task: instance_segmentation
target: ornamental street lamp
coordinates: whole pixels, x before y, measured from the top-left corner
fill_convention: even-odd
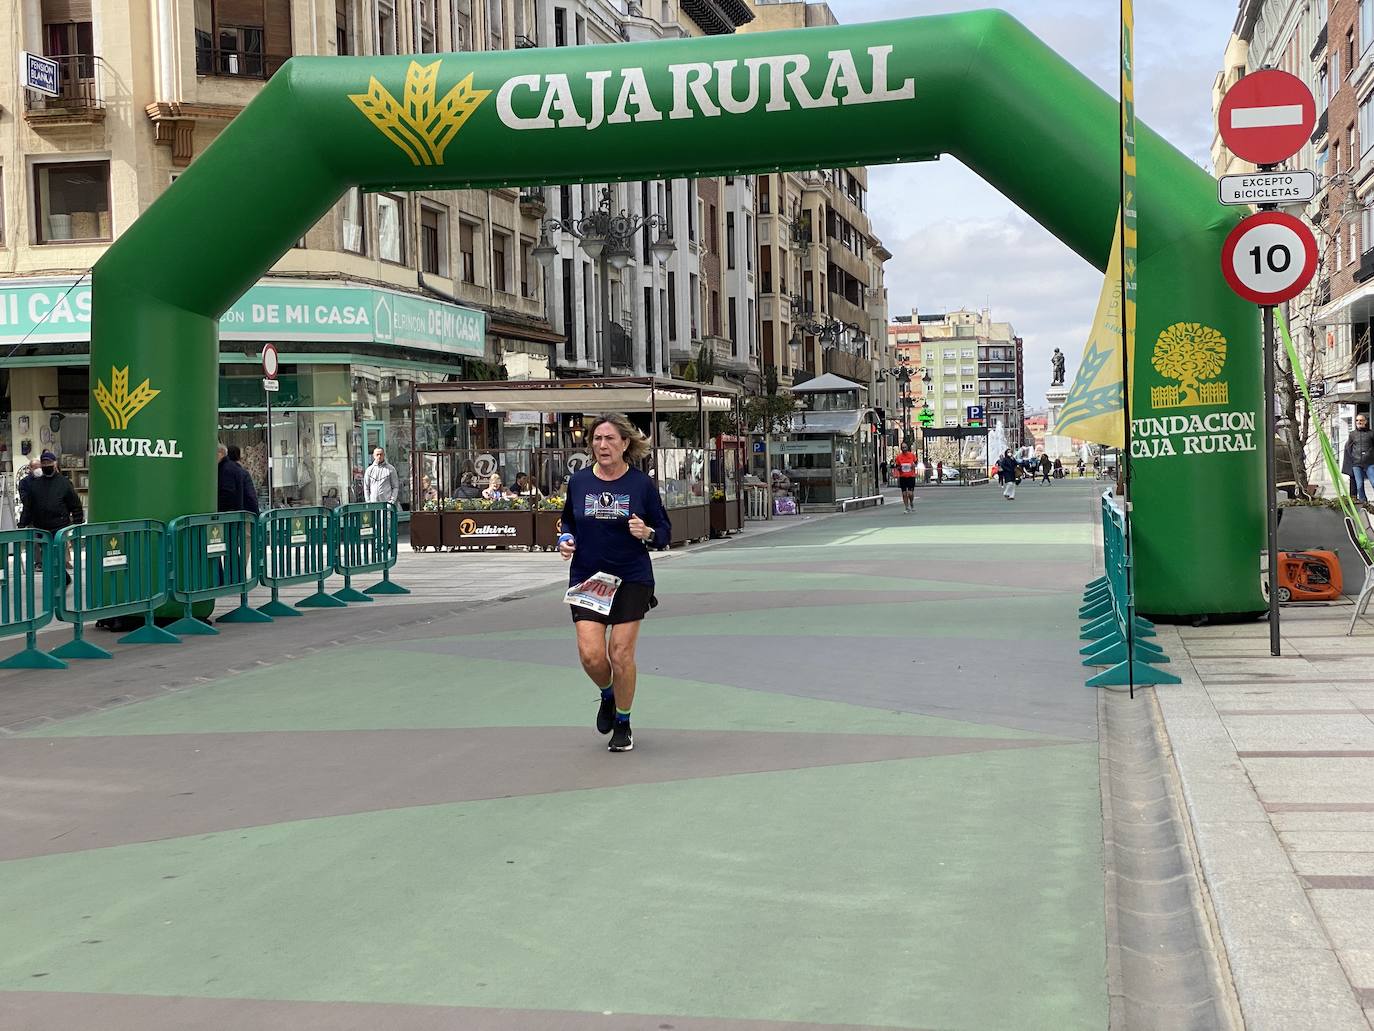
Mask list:
[[[676,250],[672,237],[666,233],[667,221],[663,215],[631,215],[622,209],[619,213],[612,213],[612,189],[603,186],[597,211],[578,219],[546,219],[541,225],[540,239],[530,254],[547,270],[560,253],[548,235],[553,232],[566,232],[578,239],[585,253],[599,263],[599,302],[601,314],[601,364],[603,377],[609,378],[612,374],[610,339],[609,269],[623,270],[634,258],[633,241],[639,233],[657,229],[657,234],[650,246],[651,252],[661,267]]]
[[[837,319],[825,312],[815,312],[803,308],[803,298],[794,294],[788,297],[793,317],[793,333],[788,346],[798,347],[802,344],[801,333],[817,336],[823,347],[841,347],[846,334],[851,339],[857,352],[867,341],[867,335],[860,324]]]
[[[931,382],[930,371],[924,367],[914,367],[908,364],[902,364],[895,367],[878,369],[876,373],[879,380],[894,379],[898,385],[899,393],[899,404],[902,410],[903,444],[909,448],[915,439],[911,423],[911,410],[915,403],[911,393],[910,384],[919,372],[922,384],[928,387]]]

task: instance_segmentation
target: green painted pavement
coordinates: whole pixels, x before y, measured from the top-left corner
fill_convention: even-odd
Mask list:
[[[324,1000],[383,1001],[693,1015],[956,1029],[1100,1029],[1107,1026],[1096,746],[1075,745],[1029,751],[875,763],[465,803],[308,821],[0,864],[6,919],[0,926],[0,988]]]
[[[534,726],[586,727],[596,694],[581,673],[530,662],[481,659],[392,648],[349,646],[148,700],[88,714],[19,735],[44,738],[186,733]],[[706,730],[799,731],[1010,738],[1039,737],[1031,733],[937,717],[893,712],[835,701],[795,697],[690,679],[644,674],[640,678],[641,717],[657,728]],[[359,670],[375,666],[388,670],[385,683],[359,674]],[[569,657],[575,657],[575,648],[569,640]]]

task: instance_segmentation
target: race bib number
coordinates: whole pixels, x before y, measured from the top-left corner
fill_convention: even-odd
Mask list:
[[[609,613],[616,594],[622,582],[622,578],[599,572],[579,583],[571,586],[565,594],[565,602],[571,605],[582,607],[602,615]]]
[[[902,475],[910,476],[915,474],[915,466],[911,463],[900,463],[899,470]]]

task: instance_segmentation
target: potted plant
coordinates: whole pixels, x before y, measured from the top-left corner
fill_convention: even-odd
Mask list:
[[[534,547],[534,513],[523,500],[515,499],[457,499],[455,512],[446,513],[445,530],[453,536],[444,540],[446,544],[452,539],[452,546],[479,547],[506,546]]]
[[[410,544],[413,550],[417,551],[429,548],[438,551],[441,545],[441,518],[440,503],[434,499],[425,502],[420,510],[411,512],[409,535]]]
[[[452,549],[458,547],[460,543],[459,524],[459,513],[464,503],[463,499],[447,498],[440,501],[440,546]]]
[[[556,548],[562,513],[566,499],[562,496],[540,497],[535,513],[535,546],[548,549]]]
[[[713,487],[710,502],[710,536],[715,537],[722,537],[733,531],[740,529],[742,524],[739,497],[727,499],[723,487]]]

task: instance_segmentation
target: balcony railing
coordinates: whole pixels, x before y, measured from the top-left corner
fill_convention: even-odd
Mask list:
[[[26,118],[30,121],[96,121],[104,118],[105,106],[103,95],[104,64],[101,58],[93,55],[60,55],[47,58],[58,63],[58,97],[50,97],[25,90]]]
[[[197,46],[196,51],[197,75],[268,79],[290,58],[291,54],[267,54],[252,51],[226,49],[218,47]]]

